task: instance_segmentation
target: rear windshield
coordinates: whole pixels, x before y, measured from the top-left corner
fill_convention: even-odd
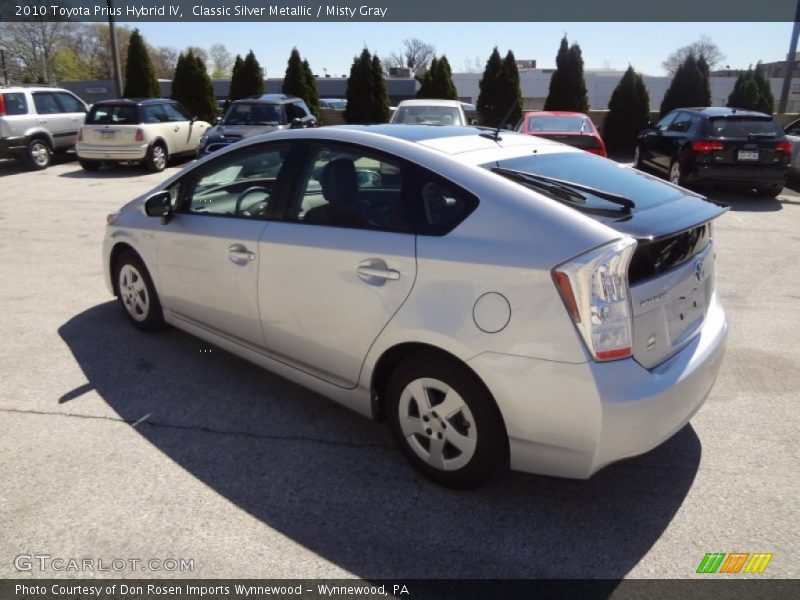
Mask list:
[[[8,115],[14,115],[27,114],[27,104],[25,96],[23,93],[6,93],[1,95],[5,109],[5,113]]]
[[[136,107],[124,105],[105,105],[101,106],[93,106],[87,115],[85,122],[87,124],[107,124],[126,125],[139,123]]]
[[[482,165],[486,169],[497,167],[550,177],[580,184],[625,197],[635,202],[634,212],[663,204],[681,195],[675,188],[651,176],[634,169],[625,167],[613,161],[587,153],[567,152],[550,154],[537,154],[502,160]],[[607,209],[613,206],[606,201],[589,195],[586,206],[590,208]]]
[[[223,119],[222,123],[226,125],[280,125],[283,121],[283,111],[279,105],[259,103],[237,103],[230,106]]]
[[[528,131],[533,132],[539,131],[546,132],[592,133],[592,130],[586,118],[578,116],[530,116],[527,123]]]
[[[710,137],[729,137],[746,138],[753,135],[757,136],[778,137],[784,135],[781,129],[772,119],[742,118],[711,118],[710,121],[711,130]]]
[[[545,134],[539,136],[582,149],[595,149],[601,147],[598,139],[592,135],[569,135]]]

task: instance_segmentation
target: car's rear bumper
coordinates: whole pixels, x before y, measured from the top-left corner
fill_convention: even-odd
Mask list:
[[[25,152],[27,146],[25,137],[5,137],[0,139],[0,155],[17,155]]]
[[[614,461],[646,452],[662,443],[682,428],[703,404],[719,371],[727,340],[727,326],[724,312],[715,294],[701,332],[676,355],[652,369],[646,369],[632,359],[600,363],[594,361],[578,364],[561,363],[494,353],[483,353],[468,363],[487,384],[501,410],[509,436],[511,468],[518,470],[565,477],[586,478]]]
[[[144,160],[147,154],[148,144],[138,144],[135,146],[115,147],[111,146],[94,146],[81,143],[76,144],[76,152],[79,159],[106,161],[117,161],[121,162],[130,161],[139,161]]]
[[[697,183],[701,182],[764,185],[782,183],[789,168],[789,164],[777,165],[758,165],[736,164],[726,165],[695,163],[694,167],[685,174],[686,183]]]

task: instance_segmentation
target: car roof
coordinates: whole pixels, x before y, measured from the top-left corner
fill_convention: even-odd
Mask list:
[[[174,100],[163,98],[122,98],[118,99],[102,100],[94,103],[94,106],[117,106],[121,105],[142,106],[167,103],[174,104],[178,103]]]
[[[64,88],[54,86],[32,85],[10,85],[8,86],[0,86],[0,93],[18,93],[26,91],[69,91]]]
[[[772,118],[768,115],[761,112],[748,110],[744,109],[724,107],[685,107],[673,109],[676,111],[681,110],[695,112],[710,117],[739,116],[746,116],[766,118]]]
[[[459,107],[461,103],[457,100],[435,99],[409,99],[401,101],[398,105],[398,108],[405,106],[436,106]]]
[[[238,104],[247,104],[276,105],[281,105],[286,103],[286,101],[281,99],[273,98],[267,98],[261,97],[259,98],[244,98],[231,102],[231,106]]]
[[[272,101],[272,103],[280,103],[280,104],[292,102],[299,100],[301,100],[301,98],[284,94],[268,93],[269,94],[264,94],[258,97],[248,98],[244,98],[240,100],[253,100]]]

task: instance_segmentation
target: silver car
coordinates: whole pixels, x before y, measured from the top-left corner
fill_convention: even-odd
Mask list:
[[[146,331],[173,325],[371,417],[387,421],[402,453],[423,475],[450,487],[470,487],[484,481],[507,456],[513,470],[584,479],[614,461],[649,451],[681,429],[702,405],[718,373],[726,342],[727,322],[715,290],[712,221],[724,210],[698,195],[616,163],[542,138],[475,128],[381,125],[282,131],[253,138],[204,158],[109,216],[103,252],[105,280],[133,325]]]

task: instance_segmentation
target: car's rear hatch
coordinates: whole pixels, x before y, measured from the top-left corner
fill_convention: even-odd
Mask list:
[[[583,153],[566,153],[532,155],[499,161],[484,167],[514,170],[551,178],[551,182],[571,182],[603,191],[598,197],[585,187],[575,189],[584,199],[564,203],[638,241],[628,272],[633,320],[633,357],[645,367],[651,368],[665,361],[691,341],[702,325],[714,295],[714,252],[710,223],[728,209],[686,190],[669,184],[636,170]],[[541,182],[517,181],[536,189]],[[505,172],[506,177],[514,178],[514,173]]]
[[[745,167],[773,166],[788,163],[791,155],[791,147],[779,125],[771,118],[767,116],[733,114],[724,116],[715,116],[708,119],[702,134],[704,139],[694,143],[693,148],[699,151],[698,156],[715,165],[726,166],[735,165]]]
[[[136,105],[121,104],[119,105],[94,105],[87,115],[82,131],[82,143],[93,146],[105,146],[110,147],[135,145],[140,121]]]
[[[603,148],[598,138],[592,135],[585,134],[541,133],[537,133],[534,135],[572,146],[584,150],[592,152],[598,152]]]

